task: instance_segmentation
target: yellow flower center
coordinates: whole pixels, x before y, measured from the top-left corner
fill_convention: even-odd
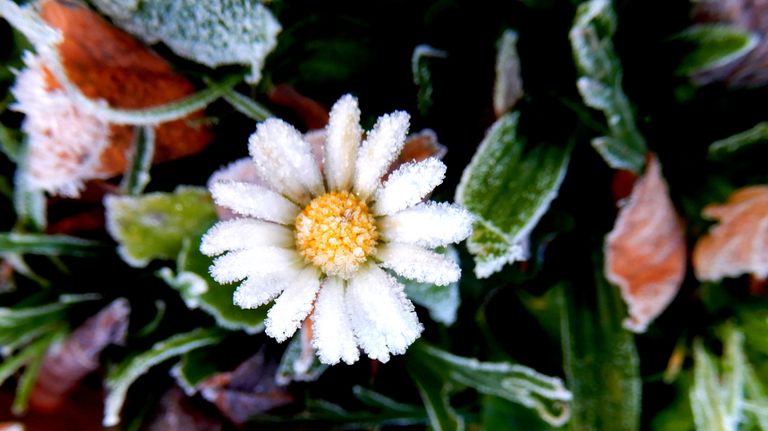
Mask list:
[[[296,218],[296,248],[307,261],[315,265],[327,274],[348,278],[353,274],[375,249],[378,237],[375,221],[366,204],[350,193],[344,191],[327,193],[312,200]]]

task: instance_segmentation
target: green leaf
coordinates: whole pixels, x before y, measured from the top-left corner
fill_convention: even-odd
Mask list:
[[[191,0],[154,1],[146,0],[93,0],[95,6],[114,19],[117,25],[150,43],[162,42],[179,55],[210,67],[234,64],[251,65],[251,75],[247,80],[254,84],[259,81],[264,60],[276,45],[276,38],[281,29],[280,24],[263,4],[256,0],[214,0],[202,2]]]
[[[497,116],[500,116],[512,109],[517,102],[523,95],[523,85],[520,70],[520,60],[517,51],[518,34],[512,30],[505,30],[499,42],[496,60],[496,73],[493,94],[493,100],[494,110]]]
[[[173,271],[168,268],[161,269],[158,274],[163,280],[180,293],[187,306],[191,309],[199,308],[214,317],[218,325],[224,328],[232,330],[242,330],[250,334],[262,332],[268,307],[261,307],[257,309],[243,309],[233,304],[233,297],[236,285],[232,284],[222,285],[212,279],[208,270],[212,263],[211,258],[205,256],[199,251],[200,237],[186,240],[177,261],[178,274],[174,275]]]
[[[21,150],[21,143],[14,135],[14,131],[1,124],[0,125],[0,151],[7,156],[10,161],[18,163]]]
[[[554,431],[558,429],[554,426],[540,420],[534,412],[497,396],[485,396],[482,400],[482,431],[505,431],[514,430],[537,431]]]
[[[432,95],[433,89],[430,65],[431,59],[447,57],[447,53],[427,45],[417,45],[413,52],[411,60],[413,79],[414,83],[418,88],[418,108],[422,115],[426,115],[432,106]]]
[[[172,193],[151,193],[136,197],[126,196],[108,196],[105,200],[107,227],[108,231],[119,244],[118,252],[127,263],[135,267],[144,267],[153,259],[175,259],[182,250],[183,241],[190,237],[199,237],[216,219],[215,209],[209,193],[203,188],[180,186]]]
[[[586,105],[603,112],[607,121],[610,135],[593,139],[592,145],[612,168],[629,170],[639,174],[644,166],[647,147],[645,140],[637,128],[630,103],[622,89],[622,69],[611,40],[616,29],[616,16],[609,0],[591,0],[579,5],[570,35],[573,54],[579,70],[578,89]]]
[[[401,403],[391,398],[367,388],[358,385],[353,387],[353,393],[355,397],[365,405],[385,411],[397,412],[416,415],[425,413],[424,409],[419,406]]]
[[[136,127],[134,131],[135,138],[133,144],[133,153],[130,168],[124,176],[121,185],[121,189],[125,194],[132,195],[140,195],[150,180],[150,176],[149,171],[152,165],[155,149],[155,135],[154,128],[145,126],[143,127]]]
[[[14,178],[14,186],[13,203],[17,218],[16,224],[16,228],[33,232],[40,232],[45,229],[47,222],[47,204],[44,192],[31,186],[28,181],[27,168],[27,142],[22,147],[18,155],[18,161]]]
[[[599,273],[593,289],[587,285],[565,286],[562,304],[561,327],[565,370],[568,383],[573,393],[573,413],[569,429],[581,431],[618,430],[631,431],[639,429],[641,401],[641,386],[638,356],[632,334],[623,328],[622,321],[625,315],[624,306],[616,288],[608,284]]]
[[[305,353],[302,347],[303,342],[302,337],[306,336],[303,330],[297,332],[290,341],[282,357],[275,376],[277,384],[282,385],[286,385],[292,382],[310,382],[318,379],[328,367],[328,365],[321,363],[312,349]],[[312,354],[309,357],[305,354]]]
[[[136,380],[155,366],[171,358],[202,347],[219,343],[221,339],[221,333],[214,329],[198,329],[193,331],[177,335],[157,343],[150,350],[129,358],[120,364],[109,373],[105,383],[107,391],[104,408],[103,426],[108,427],[117,425],[120,421],[119,415],[129,388]]]
[[[569,420],[570,412],[569,403],[572,397],[559,378],[543,375],[528,367],[508,362],[482,362],[476,359],[457,356],[419,341],[411,347],[406,358],[410,373],[414,376],[418,372],[434,375],[434,378],[443,382],[443,387],[470,387],[483,394],[497,396],[536,411],[541,419],[553,425],[560,426]],[[431,387],[435,384],[427,380]],[[430,397],[437,395],[433,392]]]
[[[736,431],[743,414],[747,366],[745,355],[743,351],[744,337],[742,333],[730,325],[725,328],[726,333],[724,339],[724,355],[721,367],[723,373],[719,372],[716,358],[703,347],[700,339],[694,343],[694,379],[690,392],[690,400],[697,431]]]
[[[456,414],[450,404],[449,393],[451,389],[450,384],[420,359],[414,359],[410,354],[406,356],[406,363],[410,375],[417,387],[427,412],[431,426],[434,431],[460,431],[465,429],[463,418]]]
[[[68,256],[87,257],[100,256],[108,249],[105,243],[64,235],[27,234],[12,232],[0,233],[0,254],[8,253],[29,254],[55,256],[67,255]]]
[[[768,122],[761,122],[750,129],[736,134],[724,139],[713,142],[709,147],[708,154],[711,159],[718,160],[724,159],[740,151],[751,148],[768,141]]]
[[[25,350],[33,350],[28,355],[26,367],[17,384],[16,393],[12,407],[12,412],[16,415],[22,415],[26,412],[29,398],[33,389],[43,363],[45,359],[45,355],[50,345],[65,336],[62,330],[52,333],[30,346]],[[24,353],[19,354],[24,356]]]
[[[529,235],[556,196],[567,169],[570,150],[555,146],[540,145],[525,153],[525,142],[517,134],[519,114],[511,113],[503,116],[491,127],[463,174],[454,199],[471,211],[476,218],[473,232],[466,245],[475,258],[475,274],[481,279],[499,271],[505,264],[528,258]]]
[[[398,281],[405,286],[406,295],[415,303],[428,309],[431,318],[436,321],[448,326],[452,325],[456,320],[457,312],[461,302],[459,294],[459,283],[455,282],[445,286],[439,286],[427,283],[422,283],[400,277],[397,277]],[[453,247],[449,247],[444,251],[448,258],[460,265],[460,261],[458,253]]]
[[[202,348],[190,351],[182,355],[180,360],[171,370],[171,374],[179,385],[189,397],[193,395],[197,392],[197,386],[208,378],[221,371],[215,364],[214,359],[217,352],[216,347],[212,348]]]
[[[9,358],[5,358],[0,365],[0,384],[2,384],[10,377],[20,369],[34,359],[38,357],[44,356],[50,344],[58,338],[63,333],[59,332],[50,333],[46,336],[41,338],[30,344],[16,354]]]
[[[238,92],[231,88],[227,88],[223,90],[223,98],[235,108],[236,110],[254,120],[261,121],[274,116],[269,110],[252,99]]]
[[[679,34],[678,38],[693,44],[692,50],[684,56],[679,65],[678,72],[687,75],[711,69],[725,65],[744,56],[755,48],[761,38],[740,26],[717,23],[719,24],[704,24],[696,25]]]

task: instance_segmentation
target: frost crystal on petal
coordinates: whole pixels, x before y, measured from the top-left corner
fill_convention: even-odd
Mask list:
[[[321,362],[328,364],[336,364],[341,360],[348,364],[358,361],[359,353],[348,315],[345,300],[345,288],[343,279],[335,277],[329,277],[324,282],[318,296],[312,316],[313,322],[313,345],[316,349]]]
[[[457,264],[443,255],[410,244],[390,243],[380,247],[376,257],[382,261],[381,266],[392,270],[403,277],[420,282],[431,283],[440,286],[444,286],[456,281],[460,278],[461,271]]]
[[[362,198],[367,198],[379,187],[381,178],[386,172],[389,166],[397,157],[404,145],[410,118],[406,112],[397,111],[379,118],[373,129],[361,146],[358,152],[354,177],[354,190]]]
[[[217,255],[229,250],[237,250],[257,246],[289,247],[293,242],[292,232],[288,228],[272,223],[251,219],[235,219],[218,223],[203,236],[200,249],[202,253],[210,256]]]
[[[435,158],[429,158],[420,162],[404,164],[391,174],[383,186],[379,188],[375,196],[376,203],[373,207],[374,213],[378,215],[388,215],[417,204],[429,193],[443,181],[447,167],[441,161]]]
[[[417,245],[432,248],[458,242],[467,238],[471,232],[473,219],[470,213],[458,205],[445,203],[427,202],[402,211],[390,216],[383,217],[380,222],[380,231],[383,238],[393,241]]]
[[[293,335],[310,312],[320,286],[320,273],[315,267],[307,267],[289,284],[269,311],[266,322],[266,333],[281,343]]]
[[[229,208],[238,213],[282,224],[291,224],[299,212],[299,208],[284,197],[273,191],[257,185],[242,182],[224,181],[213,184],[210,189],[213,198],[217,204]]]
[[[114,19],[119,26],[150,43],[163,42],[177,54],[210,67],[233,64],[246,64],[251,66],[251,75],[247,78],[251,84],[259,81],[264,59],[275,48],[277,35],[282,28],[268,9],[257,0],[211,0],[202,2],[193,0],[152,1],[146,0],[93,0],[95,6]]]
[[[346,95],[339,99],[334,105],[331,111],[328,125],[326,129],[327,133],[325,148],[325,174],[328,185],[331,190],[348,190],[355,168],[354,164],[361,138],[362,130],[359,124],[360,116],[357,99],[350,95]]]

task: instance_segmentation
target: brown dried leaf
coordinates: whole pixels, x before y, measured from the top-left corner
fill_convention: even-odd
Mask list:
[[[284,106],[293,110],[298,114],[304,123],[305,127],[309,130],[324,128],[328,122],[329,118],[328,110],[315,100],[301,94],[292,86],[285,84],[280,84],[271,88],[268,94],[270,101],[278,105]]]
[[[693,251],[693,263],[696,275],[699,280],[719,280],[725,277],[733,277],[745,274],[751,274],[760,279],[768,277],[768,186],[762,185],[743,188],[733,193],[725,204],[707,206],[703,213],[705,217],[719,221],[708,234],[699,239]]]
[[[443,158],[447,152],[447,148],[439,143],[436,133],[430,129],[423,129],[422,131],[409,135],[406,139],[403,149],[396,160],[392,164],[389,169],[387,176],[404,163],[422,161],[430,157],[435,157],[439,159]]]
[[[30,405],[35,410],[45,412],[54,411],[66,401],[66,395],[87,375],[99,367],[99,355],[109,344],[123,344],[127,330],[130,307],[126,299],[119,298],[103,309],[97,314],[89,319],[74,331],[63,343],[53,346],[48,350],[37,380],[30,397]]]
[[[266,361],[263,351],[259,352],[247,360],[230,373],[221,373],[210,378],[200,385],[200,391],[203,397],[212,403],[220,410],[222,414],[236,424],[243,424],[256,415],[278,407],[284,406],[293,402],[294,398],[292,394],[276,383],[275,378],[277,363]]]
[[[626,204],[621,208],[613,230],[606,236],[605,247],[606,264],[605,268],[606,278],[620,287],[622,296],[628,307],[629,317],[623,322],[626,328],[635,332],[644,332],[648,324],[661,314],[677,293],[685,275],[686,250],[683,226],[668,195],[668,190],[657,159],[653,156],[648,163],[646,172],[636,183]]]
[[[62,32],[63,40],[58,46],[63,65],[70,80],[88,97],[105,100],[112,107],[126,109],[141,109],[165,104],[184,98],[194,92],[194,87],[186,78],[174,72],[169,64],[128,34],[114,27],[98,15],[79,2],[60,0],[47,0],[42,3],[41,16],[46,22]],[[199,152],[211,141],[212,137],[207,128],[193,123],[203,117],[203,112],[197,112],[186,118],[162,124],[156,128],[155,162],[170,160]],[[97,169],[98,174],[116,175],[124,172],[127,162],[127,153],[133,141],[133,129],[129,126],[112,125],[110,129],[110,146],[101,154],[101,165]],[[51,89],[58,88],[59,84],[49,75]]]
[[[180,388],[174,387],[165,393],[161,399],[156,413],[150,424],[146,427],[146,431],[219,431],[224,427],[219,419],[212,417],[193,405]]]

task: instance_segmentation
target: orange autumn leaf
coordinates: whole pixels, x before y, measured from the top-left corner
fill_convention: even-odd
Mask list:
[[[683,226],[668,195],[668,189],[657,160],[654,156],[649,161],[645,174],[638,179],[626,203],[621,209],[613,229],[606,238],[605,245],[606,264],[605,271],[607,279],[620,287],[622,296],[628,307],[629,317],[623,322],[626,328],[635,332],[643,332],[651,321],[661,314],[677,293],[685,275],[686,259],[686,250]]]
[[[724,204],[707,206],[702,214],[706,217],[720,222],[711,228],[708,234],[699,239],[693,251],[693,263],[696,275],[699,280],[719,280],[725,277],[733,277],[745,274],[751,274],[758,278],[768,278],[768,186],[763,185],[743,188],[734,192]]]
[[[170,103],[191,95],[195,89],[187,79],[173,71],[170,65],[131,36],[116,28],[82,4],[63,0],[47,0],[42,3],[40,14],[47,23],[61,31],[64,40],[57,46],[65,70],[70,80],[87,96],[94,99],[103,99],[112,107],[124,109],[142,109]],[[197,112],[185,118],[156,126],[155,163],[200,152],[213,138],[206,128],[193,123],[202,118],[203,112]],[[102,176],[123,173],[127,163],[126,153],[133,141],[133,129],[129,126],[110,125],[110,144],[100,156],[100,165],[96,167],[96,173]],[[50,89],[59,88],[58,84],[49,73],[48,78]]]

